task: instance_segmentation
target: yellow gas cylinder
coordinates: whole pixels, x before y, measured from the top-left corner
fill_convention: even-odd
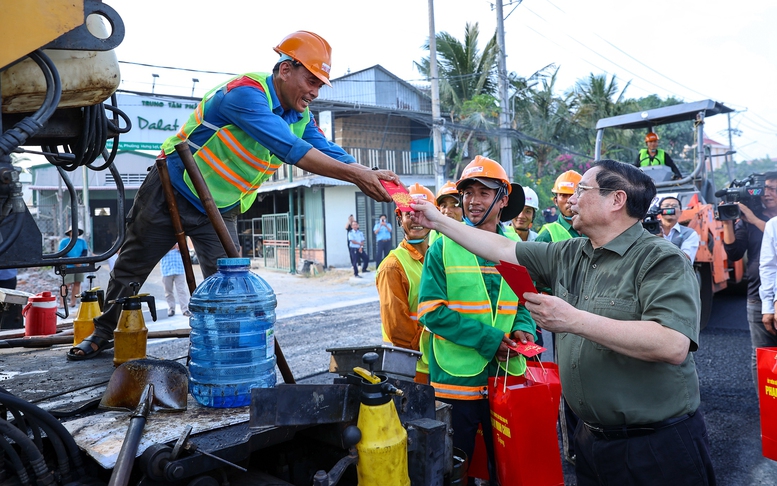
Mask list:
[[[391,395],[402,395],[402,391],[387,382],[386,377],[369,372],[361,368],[357,368],[353,371],[362,377],[361,388],[361,401],[357,425],[361,433],[361,439],[356,446],[358,452],[357,473],[359,486],[409,486],[407,446],[407,433],[400,421]],[[377,353],[366,353],[364,362],[373,363],[372,354],[378,359]]]
[[[73,345],[75,346],[82,342],[84,338],[90,335],[94,332],[94,318],[99,316],[102,312],[104,300],[104,292],[98,287],[92,288],[93,275],[88,276],[91,289],[81,292],[81,303],[73,323],[74,331],[74,340]]]
[[[114,366],[118,366],[125,362],[146,357],[147,337],[148,331],[143,317],[141,305],[143,301],[148,304],[153,320],[156,321],[156,313],[154,297],[147,294],[137,294],[121,298],[114,301],[122,305],[122,311],[116,328],[114,332]],[[136,292],[139,285],[134,282],[130,284]]]

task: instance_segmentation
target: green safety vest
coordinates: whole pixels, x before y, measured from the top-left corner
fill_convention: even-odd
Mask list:
[[[641,149],[639,153],[640,167],[655,166],[661,165],[665,165],[665,153],[662,149],[658,149],[655,157],[651,160],[648,154],[647,149]]]
[[[209,91],[177,134],[168,138],[162,145],[162,149],[166,155],[170,155],[174,150],[175,145],[187,139],[202,124],[215,131],[202,147],[188,141],[193,150],[193,156],[210,190],[217,208],[228,208],[240,202],[242,212],[248,211],[256,198],[256,190],[273,175],[283,162],[257,141],[237,126],[232,124],[219,127],[204,121],[204,113],[207,103],[218,90],[224,89],[228,83],[241,77],[246,76],[258,82],[264,89],[270,110],[273,109],[272,98],[266,79],[271,75],[264,73],[248,73],[234,77]],[[290,125],[291,132],[301,138],[310,119],[309,111],[306,107],[301,120]],[[184,181],[193,194],[197,194],[188,172],[184,172]]]
[[[403,269],[407,277],[409,283],[408,296],[408,301],[410,314],[409,317],[418,324],[418,314],[419,290],[423,263],[412,258],[411,253],[400,245],[388,254],[396,257]],[[430,335],[429,331],[423,330],[419,342],[419,347],[423,357],[417,362],[416,371],[429,374],[428,361],[428,350]],[[390,342],[384,327],[382,327],[382,333],[384,342]],[[378,268],[379,272],[383,263]]]
[[[519,299],[506,282],[502,279],[495,316],[492,312],[492,306],[477,257],[446,236],[443,236],[443,260],[447,282],[448,308],[486,325],[495,327],[506,334],[511,332],[518,308]],[[442,370],[455,377],[471,377],[479,375],[491,361],[483,357],[475,349],[457,344],[433,334],[434,357]],[[520,356],[510,358],[507,372],[513,375],[522,375],[526,369],[525,358]],[[500,367],[505,370],[504,363],[500,362]]]
[[[567,240],[572,238],[572,236],[567,229],[557,222],[553,222],[544,225],[541,230],[540,233],[547,231],[550,233],[552,241],[555,242]]]

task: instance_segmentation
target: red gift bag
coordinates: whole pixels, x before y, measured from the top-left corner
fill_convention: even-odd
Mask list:
[[[498,476],[501,486],[564,486],[564,481],[556,426],[560,402],[561,390],[558,367],[555,363],[532,361],[527,361],[527,370],[524,376],[501,376],[489,379],[489,398]]]
[[[777,348],[771,348],[757,348],[757,374],[761,427],[762,447],[763,456],[777,461]]]

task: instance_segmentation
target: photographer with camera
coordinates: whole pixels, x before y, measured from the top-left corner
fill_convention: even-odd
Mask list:
[[[376,250],[375,254],[376,268],[377,268],[390,251],[392,246],[391,242],[392,226],[387,220],[386,214],[381,214],[379,219],[375,224],[373,228],[373,232],[376,238]]]
[[[668,196],[663,198],[659,204],[660,209],[657,217],[660,222],[661,235],[667,240],[678,246],[683,251],[693,265],[700,241],[699,235],[693,229],[683,226],[678,223],[682,208],[681,202],[676,197]]]
[[[757,384],[756,363],[755,349],[759,347],[777,347],[777,337],[767,330],[773,329],[771,319],[768,325],[763,322],[762,305],[759,290],[760,285],[759,264],[764,228],[767,221],[777,215],[777,172],[769,172],[764,175],[764,188],[762,197],[728,204],[736,204],[740,212],[740,218],[736,223],[731,219],[720,218],[723,224],[724,246],[728,258],[733,261],[739,260],[747,253],[748,257],[747,270],[748,281],[747,302],[746,308],[751,337],[752,347],[751,364],[754,383]],[[745,202],[751,203],[750,207]]]

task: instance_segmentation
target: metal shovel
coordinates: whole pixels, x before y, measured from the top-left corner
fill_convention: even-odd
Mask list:
[[[126,486],[128,483],[137,451],[149,411],[154,395],[154,385],[148,384],[144,388],[140,397],[140,400],[130,419],[128,429],[109,482],[109,486]]]
[[[122,364],[113,372],[99,406],[101,409],[133,411],[141,402],[141,398],[147,385],[152,384],[154,389],[151,411],[176,412],[185,411],[187,407],[188,385],[188,371],[184,365],[175,361],[152,359],[139,359],[129,361]]]

